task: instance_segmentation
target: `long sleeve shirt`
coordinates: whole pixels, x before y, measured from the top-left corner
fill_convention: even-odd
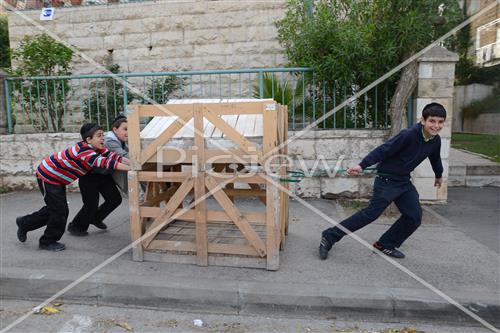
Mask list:
[[[443,168],[440,156],[441,140],[438,134],[429,141],[424,140],[422,124],[418,123],[410,128],[402,130],[401,132],[372,151],[363,159],[359,165],[364,169],[370,166],[378,163],[377,168],[377,172],[398,176],[408,176],[424,159],[429,158],[433,170],[436,178],[442,178]]]
[[[67,185],[88,173],[92,168],[97,167],[108,169],[116,169],[117,165],[122,159],[119,155],[109,151],[105,148],[99,151],[85,142],[82,141],[67,149],[49,156],[42,160],[36,171],[37,177],[48,183],[58,185]]]

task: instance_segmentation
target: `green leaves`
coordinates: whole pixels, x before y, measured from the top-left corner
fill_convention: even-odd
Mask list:
[[[71,74],[70,69],[70,65],[73,55],[73,51],[68,47],[62,43],[58,42],[45,33],[37,36],[26,36],[21,40],[19,48],[12,51],[12,56],[15,61],[16,67],[12,70],[12,74],[16,76],[46,76],[67,75]]]
[[[303,66],[313,68],[320,81],[332,82],[336,80],[339,85],[363,87],[385,73],[405,59],[409,55],[413,54],[421,49],[462,20],[462,14],[455,0],[316,0],[312,14],[308,15],[304,0],[289,0],[285,17],[277,23],[279,41],[286,49],[287,56],[292,66]],[[432,23],[432,18],[438,16],[438,7],[442,2],[446,5],[444,15],[447,21],[445,25],[435,28]]]

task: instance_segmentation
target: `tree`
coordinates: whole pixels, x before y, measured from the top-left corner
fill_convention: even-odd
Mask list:
[[[463,16],[456,0],[318,0],[314,2],[314,8],[312,12],[304,0],[289,0],[285,17],[277,23],[279,41],[285,47],[287,56],[292,66],[303,66],[313,68],[320,81],[335,82],[340,86],[349,87],[352,93],[367,85],[426,46],[439,36],[461,21]],[[405,123],[404,118],[406,103],[416,85],[417,63],[414,61],[403,69],[399,74],[388,79],[388,83],[394,87],[390,106],[392,134],[397,133]],[[445,3],[446,22],[440,26],[433,25],[438,12],[438,5]]]
[[[39,130],[45,130],[51,127],[53,131],[61,130],[64,122],[64,116],[67,105],[66,97],[70,92],[71,87],[67,80],[49,79],[41,79],[37,80],[30,80],[12,81],[14,93],[13,104],[25,113],[25,117]],[[10,75],[18,77],[41,76],[59,76],[71,74],[70,67],[73,51],[62,43],[58,42],[45,33],[37,36],[25,36],[21,41],[18,49],[12,50],[12,58],[16,67],[10,70]],[[30,102],[36,97],[35,103]]]
[[[3,14],[0,14],[0,68],[9,68],[10,66],[10,62],[9,41],[8,24],[7,15]]]

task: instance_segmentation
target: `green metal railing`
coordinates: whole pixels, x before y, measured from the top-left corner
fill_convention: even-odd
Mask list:
[[[51,132],[74,131],[84,122],[95,122],[109,129],[110,121],[118,115],[125,113],[128,104],[164,104],[170,99],[197,99],[272,98],[278,102],[288,106],[290,129],[301,129],[320,119],[314,129],[383,129],[389,127],[388,105],[393,89],[389,84],[379,85],[353,102],[346,105],[334,115],[321,119],[329,111],[357,92],[352,88],[340,87],[335,83],[329,84],[316,81],[313,70],[306,68],[270,68],[259,69],[141,73],[96,74],[47,77],[10,77],[5,80],[5,91],[9,132],[13,134],[14,124],[17,132]]]

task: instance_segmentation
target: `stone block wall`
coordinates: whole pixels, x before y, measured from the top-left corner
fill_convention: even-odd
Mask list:
[[[97,66],[112,63],[119,64],[123,72],[155,72],[169,70],[192,70],[233,69],[282,66],[286,63],[283,50],[278,43],[275,22],[284,16],[286,0],[278,0],[265,2],[245,1],[192,1],[178,2],[163,1],[66,8],[56,8],[54,21],[39,21],[40,10],[23,11],[24,15],[33,20],[92,59],[95,63],[90,63],[80,55],[75,55],[73,74],[99,73],[103,70]],[[12,48],[16,47],[23,36],[42,32],[17,14],[9,13],[10,44]]]

